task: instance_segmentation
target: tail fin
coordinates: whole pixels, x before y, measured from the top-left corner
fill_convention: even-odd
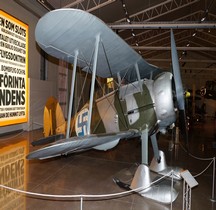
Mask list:
[[[51,136],[57,134],[63,134],[65,135],[66,126],[66,122],[61,108],[58,102],[54,97],[50,97],[47,101],[44,110],[44,136],[46,137]]]
[[[64,134],[65,136],[66,128],[66,122],[64,117],[63,112],[59,104],[60,103],[57,103],[56,108],[56,113],[55,111],[56,117],[56,128],[55,130],[56,134]]]

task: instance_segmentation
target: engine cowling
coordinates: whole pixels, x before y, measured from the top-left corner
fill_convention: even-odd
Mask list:
[[[165,132],[167,127],[173,125],[173,124],[176,120],[176,116],[173,97],[172,83],[173,75],[169,72],[164,72],[158,76],[154,82],[153,86],[153,90],[155,103],[155,109],[158,121],[159,129],[161,132]]]

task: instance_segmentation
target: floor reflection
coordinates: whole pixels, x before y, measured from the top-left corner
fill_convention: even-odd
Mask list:
[[[5,147],[0,148],[0,183],[3,185],[13,188],[22,190],[26,190],[27,182],[27,168],[28,170],[27,162],[25,158],[26,154],[29,152],[29,148],[27,138],[16,143],[8,145],[3,146]],[[11,209],[20,209],[25,210],[26,208],[26,201],[25,196],[9,190],[2,188],[0,190],[0,205],[2,210]]]
[[[112,180],[116,176],[126,182],[131,180],[133,176],[135,165],[141,161],[140,141],[139,139],[120,141],[119,145],[113,149],[106,152],[91,150],[90,151],[64,157],[54,158],[49,160],[37,161],[26,161],[25,156],[31,151],[36,149],[29,143],[43,136],[41,129],[36,131],[25,132],[20,135],[15,134],[8,137],[0,137],[0,183],[14,188],[38,193],[62,195],[91,194],[106,194],[120,192],[124,191],[117,186]],[[24,196],[14,192],[0,188],[0,210],[10,210],[14,209],[23,210],[38,210],[42,209],[49,210],[57,210],[62,209],[66,210],[73,209],[80,209],[80,202],[71,200],[61,201],[53,199],[43,199],[35,197]],[[83,201],[84,209],[104,210],[108,209],[116,210],[123,209],[127,210],[131,209],[136,210],[167,210],[171,206],[159,204],[135,194],[131,194],[127,196],[114,199],[106,199],[98,201]],[[167,164],[170,166],[178,166],[187,169],[194,175],[199,174],[208,164],[208,162],[196,159],[186,153],[180,145],[175,143],[170,136],[161,136],[158,142],[160,148],[166,155]],[[190,152],[196,156],[204,158],[214,157],[216,153],[216,142],[214,130],[215,123],[211,119],[204,124],[201,124],[194,127],[190,136],[189,135]],[[210,202],[212,185],[212,166],[206,172],[197,178],[199,186],[192,190],[192,210],[200,209],[204,209],[212,210],[216,209],[215,203]],[[182,190],[180,185],[179,196],[173,204],[173,209],[178,210],[182,210]],[[152,147],[149,143],[149,162],[153,156]],[[179,140],[183,145],[183,140]]]

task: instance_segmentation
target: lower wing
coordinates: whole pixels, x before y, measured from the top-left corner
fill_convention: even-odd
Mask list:
[[[127,138],[135,137],[138,133],[138,131],[136,130],[127,130],[129,131],[124,131],[116,133],[95,134],[83,136],[84,137],[73,137],[66,139],[62,139],[47,146],[38,150],[34,151],[27,155],[26,159],[45,159],[58,156],[64,155],[69,153],[73,153],[88,150],[93,148],[96,149],[103,150],[107,150],[112,148],[117,145],[120,139]]]

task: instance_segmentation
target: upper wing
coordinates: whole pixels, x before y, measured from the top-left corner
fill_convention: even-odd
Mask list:
[[[38,150],[31,152],[28,156],[27,154],[27,159],[44,159],[62,155],[70,153],[83,151],[86,150],[93,148],[101,150],[106,150],[112,148],[117,145],[120,139],[125,138],[129,138],[134,136],[139,132],[136,130],[127,130],[129,131],[124,131],[117,133],[100,134],[96,135],[94,134],[81,137],[74,137],[67,139],[63,139],[51,144],[48,146]]]
[[[98,57],[97,66],[97,75],[104,78],[115,77],[119,71],[122,77],[126,75],[126,79],[131,82],[137,79],[135,72],[134,66],[137,62],[140,72],[141,78],[147,77],[152,74],[160,72],[158,68],[148,63],[135,51],[123,40],[99,19],[93,15],[84,11],[75,9],[58,9],[48,13],[40,19],[36,27],[35,34],[37,42],[42,49],[49,54],[57,58],[65,60],[72,63],[75,55],[75,50],[79,50],[78,61],[78,65],[82,68],[89,66],[91,69],[91,63],[93,55],[96,36],[100,33],[101,40]]]

